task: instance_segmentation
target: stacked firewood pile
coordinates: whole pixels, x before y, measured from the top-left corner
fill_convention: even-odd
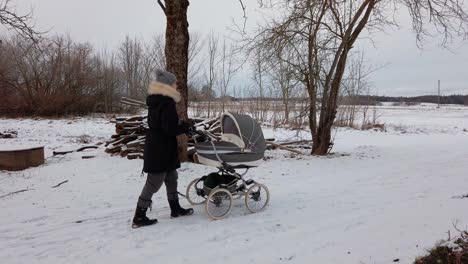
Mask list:
[[[111,122],[115,123],[115,134],[111,136],[111,140],[107,141],[105,144],[106,148],[106,152],[113,155],[119,155],[123,157],[127,157],[129,159],[143,158],[143,152],[145,136],[145,132],[147,127],[146,117],[142,116],[135,116],[131,117],[117,117],[113,120]]]
[[[119,155],[122,157],[126,157],[129,159],[142,159],[143,157],[144,144],[146,135],[146,131],[148,128],[146,116],[133,116],[131,117],[116,117],[110,122],[115,123],[115,134],[111,136],[111,139],[105,143],[106,152],[112,155]],[[220,128],[219,118],[195,118],[195,127],[202,128],[215,136],[219,136]],[[189,135],[188,144],[189,150],[192,148],[195,142],[193,137]]]

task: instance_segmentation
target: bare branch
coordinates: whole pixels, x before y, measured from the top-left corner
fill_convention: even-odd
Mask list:
[[[160,1],[162,0],[158,0],[158,3],[164,13],[165,15],[166,13],[166,9],[165,5]]]
[[[32,12],[23,15],[17,14],[15,10],[10,6],[10,0],[5,0],[4,2],[0,2],[0,24],[4,25],[8,29],[15,30],[21,37],[32,40],[36,44],[38,43],[40,32],[36,31],[31,24],[32,20]]]
[[[245,33],[246,24],[247,20],[246,11],[246,7],[242,0],[238,0],[243,12],[243,20],[244,18],[243,24],[243,28],[242,32]]]

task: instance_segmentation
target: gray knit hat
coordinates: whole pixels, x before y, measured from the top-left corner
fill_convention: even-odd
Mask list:
[[[156,81],[167,85],[173,85],[177,80],[176,76],[172,73],[164,70],[159,69],[157,70],[156,71]]]

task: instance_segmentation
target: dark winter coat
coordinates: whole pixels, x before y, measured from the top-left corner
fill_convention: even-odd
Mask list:
[[[148,124],[149,128],[146,134],[144,153],[144,166],[143,170],[147,173],[169,172],[180,167],[180,163],[178,155],[177,139],[176,136],[187,132],[186,126],[179,120],[176,110],[176,102],[180,102],[180,95],[173,87],[157,82],[152,82],[149,87],[147,100],[148,112]]]

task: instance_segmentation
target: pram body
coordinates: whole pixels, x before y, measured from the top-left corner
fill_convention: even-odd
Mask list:
[[[234,168],[249,168],[258,166],[262,163],[266,146],[261,126],[254,120],[250,116],[231,113],[225,113],[220,117],[221,131],[221,139],[217,141],[212,140],[196,144],[195,147],[199,162],[206,165],[220,168],[225,163]]]

